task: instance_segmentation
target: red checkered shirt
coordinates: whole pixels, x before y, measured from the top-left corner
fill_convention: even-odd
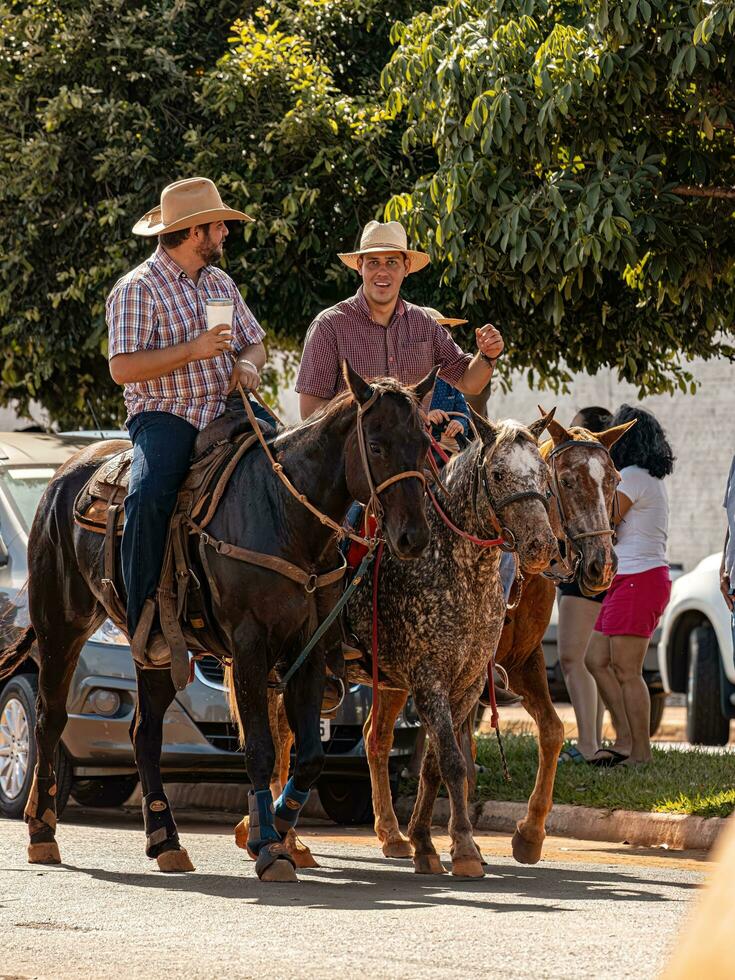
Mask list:
[[[456,344],[445,329],[419,307],[399,299],[389,325],[385,327],[372,319],[361,286],[356,295],[320,313],[311,324],[307,333],[296,385],[297,392],[323,398],[331,398],[345,387],[340,364],[344,360],[365,379],[388,376],[406,384],[416,383],[428,374],[436,363],[440,365],[440,374],[449,384],[456,386],[461,380],[471,360]]]
[[[196,285],[160,245],[151,256],[117,282],[107,298],[106,313],[110,359],[119,354],[174,346],[193,339],[207,328],[206,298],[230,298],[234,304],[232,345],[235,353],[262,340],[264,332],[243,300],[235,283],[223,270],[213,266],[202,268]],[[124,385],[124,397],[129,420],[140,412],[161,411],[180,416],[200,430],[223,411],[233,365],[231,355],[226,352],[214,358],[192,362],[160,378]]]

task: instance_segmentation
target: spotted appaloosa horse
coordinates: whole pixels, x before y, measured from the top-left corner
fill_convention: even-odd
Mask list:
[[[625,424],[596,435],[582,428],[566,429],[553,419],[547,427],[552,439],[541,446],[541,456],[547,461],[557,504],[550,509],[551,522],[556,538],[566,541],[566,554],[578,563],[577,574],[584,589],[591,594],[608,588],[617,566],[610,521],[618,476],[608,451],[630,426]],[[524,697],[523,705],[537,724],[539,746],[539,762],[534,789],[529,800],[526,817],[520,821],[513,839],[513,854],[520,863],[534,863],[539,860],[545,835],[545,821],[553,803],[553,790],[557,761],[563,740],[563,728],[549,695],[542,641],[551,617],[555,590],[554,582],[538,572],[526,575],[518,607],[507,612],[495,660],[508,671],[511,687]],[[395,720],[406,702],[407,692],[386,690],[380,697],[377,716],[367,718],[365,733],[373,790],[376,833],[386,856],[407,857],[412,853],[411,844],[401,833],[393,808],[388,775],[388,762]],[[378,750],[373,752],[369,736],[375,724]]]

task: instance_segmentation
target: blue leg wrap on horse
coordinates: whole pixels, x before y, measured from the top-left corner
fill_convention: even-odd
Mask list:
[[[292,778],[290,778],[275,804],[275,827],[280,833],[284,834],[296,824],[300,813],[309,796],[309,791],[299,791],[295,786]]]
[[[263,846],[281,841],[281,836],[274,827],[274,811],[272,795],[269,789],[255,792],[250,791],[248,795],[249,815],[248,849],[257,855]]]

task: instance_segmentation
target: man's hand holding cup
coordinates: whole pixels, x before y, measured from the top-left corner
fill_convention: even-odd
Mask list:
[[[232,350],[232,332],[231,325],[223,323],[201,333],[190,342],[192,360],[206,360],[216,357],[221,354]]]
[[[208,298],[206,304],[207,330],[199,335],[192,341],[193,355],[193,360],[207,360],[232,350],[232,327],[234,308],[234,304],[231,299],[223,298]]]

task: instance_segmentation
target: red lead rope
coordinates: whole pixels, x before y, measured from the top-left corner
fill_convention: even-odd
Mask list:
[[[371,715],[371,726],[369,742],[370,753],[377,754],[378,748],[378,739],[377,734],[379,699],[378,636],[378,596],[379,572],[383,551],[384,542],[381,540],[378,546],[373,567],[372,625],[372,643],[371,647],[372,663],[372,679],[373,693]]]
[[[482,539],[463,530],[456,526],[442,509],[430,487],[427,485],[427,491],[434,507],[437,513],[446,525],[454,532],[464,539],[478,546],[487,548],[500,546],[504,541],[503,537],[499,537],[488,539]]]

